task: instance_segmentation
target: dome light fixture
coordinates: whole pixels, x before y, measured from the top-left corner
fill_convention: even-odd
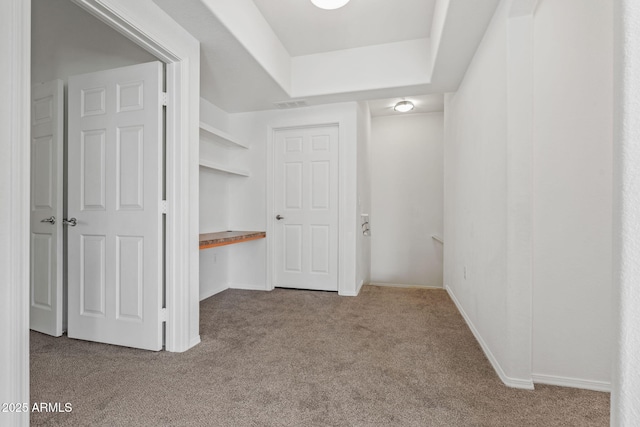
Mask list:
[[[414,109],[414,105],[412,102],[408,101],[401,101],[397,103],[396,103],[394,107],[394,111],[400,112],[403,113],[410,111]]]
[[[340,8],[347,4],[350,0],[311,0],[311,1],[316,7],[327,10],[331,10]]]

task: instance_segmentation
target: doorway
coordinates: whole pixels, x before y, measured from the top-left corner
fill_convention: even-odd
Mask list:
[[[150,1],[128,2],[117,0],[72,0],[77,4],[110,25],[167,64],[167,88],[171,95],[167,110],[167,158],[171,160],[167,168],[167,243],[170,248],[166,254],[168,296],[166,346],[167,351],[185,351],[199,342],[198,323],[198,233],[197,222],[198,200],[190,195],[197,194],[197,146],[187,142],[198,139],[199,61],[198,42]],[[0,353],[2,376],[6,380],[0,392],[6,402],[29,402],[29,264],[30,88],[31,61],[30,56],[31,0],[8,0],[4,13],[0,15],[0,50],[7,55],[7,66],[0,70],[4,99],[0,104],[0,121],[4,141],[2,161],[3,177],[0,181],[6,200],[0,220],[5,249],[0,271],[7,285],[3,292],[0,328],[8,343]],[[17,412],[6,416],[7,421],[17,425],[28,425],[29,414]]]
[[[153,14],[155,5],[144,2],[133,2],[83,0],[63,1],[33,0],[31,13],[32,17],[33,48],[30,62],[34,82],[48,80],[53,78],[160,60],[166,64],[163,84],[169,96],[165,96],[166,136],[164,156],[167,160],[163,207],[168,213],[163,219],[166,232],[164,239],[169,248],[164,257],[166,272],[164,279],[167,297],[162,303],[166,308],[160,315],[166,319],[165,350],[182,352],[199,343],[198,318],[198,264],[190,262],[198,256],[197,198],[190,196],[197,193],[198,146],[190,143],[197,134],[199,87],[198,79],[199,55],[197,41],[158,9],[159,14]],[[39,36],[42,44],[36,44]]]
[[[157,350],[162,348],[161,312],[163,303],[162,220],[159,213],[163,191],[163,133],[161,96],[164,80],[163,65],[147,52],[70,2],[32,0],[32,76],[34,88],[32,155],[32,198],[31,317],[32,329],[58,336],[68,327],[70,337]],[[59,93],[62,83],[66,92],[66,108]],[[46,126],[48,116],[55,118],[56,126]],[[37,81],[49,77],[57,78],[56,83]],[[45,131],[49,128],[57,130],[55,137]],[[135,329],[147,331],[143,333],[131,334]],[[53,321],[54,328],[49,327],[46,321]],[[136,62],[147,62],[142,65],[128,65]],[[53,207],[52,213],[41,208]],[[127,326],[118,329],[123,320]]]

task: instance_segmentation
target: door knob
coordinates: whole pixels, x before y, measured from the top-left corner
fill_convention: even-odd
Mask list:
[[[42,223],[47,222],[52,224],[53,226],[56,222],[55,216],[51,216],[51,217],[44,219],[41,220]]]
[[[278,220],[281,220],[285,218],[279,214],[276,216],[277,221]]]
[[[68,220],[65,217],[63,220],[63,225],[66,225],[74,227],[77,225],[77,221],[76,218],[72,218]]]

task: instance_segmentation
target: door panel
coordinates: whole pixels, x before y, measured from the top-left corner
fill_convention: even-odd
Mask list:
[[[336,291],[338,286],[338,126],[320,126],[322,127],[293,129],[277,131],[275,135],[275,156],[274,205],[276,211],[274,215],[275,227],[274,286]],[[275,218],[276,214],[284,218],[279,220]]]
[[[162,106],[160,100],[162,85],[162,63],[155,62],[71,77],[69,81],[68,216],[77,218],[77,227],[68,226],[69,337],[159,351],[162,347],[162,221],[160,208],[162,195]]]
[[[106,256],[105,252],[106,242],[106,236],[86,235],[80,235],[80,258],[79,262],[80,272],[80,315],[99,317],[104,318],[106,314],[106,288],[105,284],[106,270]]]
[[[81,159],[80,168],[80,179],[81,209],[85,211],[90,210],[104,211],[106,207],[105,203],[106,189],[106,130],[101,129],[92,131],[82,131],[80,138],[80,155]]]
[[[61,336],[64,330],[63,305],[63,244],[61,223],[63,214],[62,188],[63,156],[63,82],[58,80],[32,86],[31,168],[31,242],[30,265],[31,274],[30,283],[30,329],[54,336]],[[49,218],[54,218],[53,222],[42,222]]]

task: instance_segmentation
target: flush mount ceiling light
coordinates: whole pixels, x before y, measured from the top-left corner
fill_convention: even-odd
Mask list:
[[[408,101],[400,101],[394,106],[394,110],[402,113],[410,111],[414,109],[414,105],[412,102]]]
[[[311,0],[312,3],[317,7],[322,9],[331,10],[340,8],[347,4],[350,0]]]

